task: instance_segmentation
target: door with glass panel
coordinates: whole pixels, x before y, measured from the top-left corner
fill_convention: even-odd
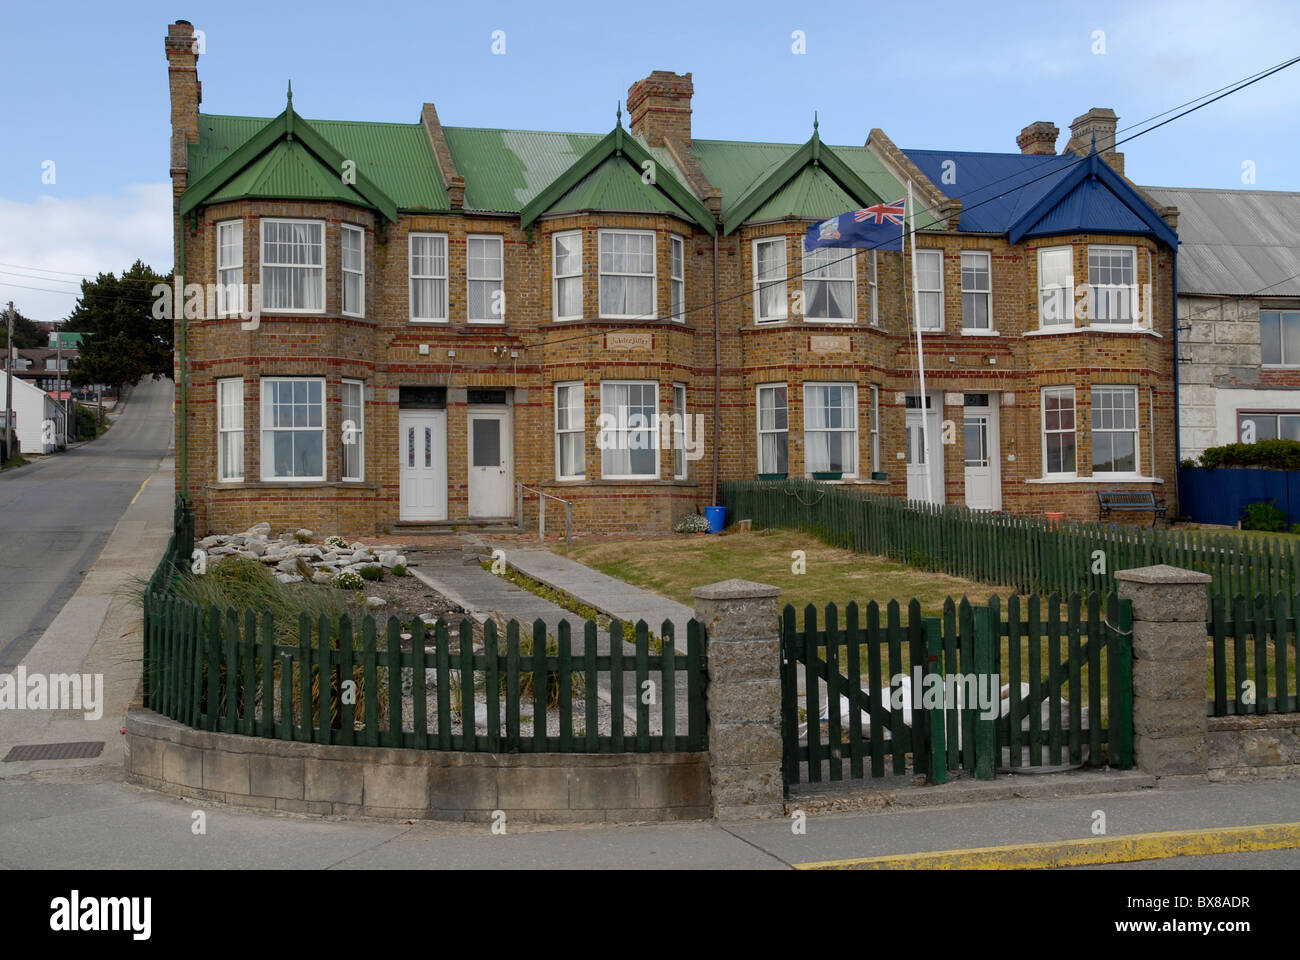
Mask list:
[[[497,409],[470,409],[468,413],[468,482],[469,514],[472,518],[499,519],[511,517],[513,512],[511,508],[513,479],[511,418],[509,407]]]
[[[929,419],[923,430],[920,396],[908,394],[906,398],[905,426],[906,432],[907,499],[942,503],[944,498],[942,441],[936,395],[926,396],[926,406]],[[928,451],[924,442],[926,429],[929,434]],[[930,477],[929,494],[927,499],[927,469]]]
[[[997,394],[969,393],[964,395],[964,423],[963,432],[965,487],[965,503],[968,508],[979,510],[1000,510],[999,442]]]
[[[399,412],[400,519],[415,521],[445,520],[447,516],[446,434],[446,411],[413,410]]]

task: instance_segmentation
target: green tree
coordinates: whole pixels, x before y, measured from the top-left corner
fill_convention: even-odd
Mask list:
[[[35,322],[24,316],[16,309],[13,323],[14,337],[14,344],[16,348],[38,348],[46,346],[48,339],[47,335]],[[4,310],[0,308],[0,345],[0,355],[8,345],[8,332],[7,319],[4,315]]]
[[[71,378],[76,385],[98,383],[119,386],[136,383],[145,376],[170,376],[173,369],[173,325],[171,319],[154,317],[154,285],[161,283],[171,285],[171,275],[158,274],[138,259],[120,278],[111,273],[100,274],[93,280],[83,280],[81,296],[61,330],[86,333],[78,357],[71,365]]]

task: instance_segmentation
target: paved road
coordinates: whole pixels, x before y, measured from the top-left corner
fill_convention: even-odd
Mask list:
[[[75,591],[99,555],[118,520],[147,477],[155,471],[171,444],[173,384],[171,380],[146,380],[131,391],[119,421],[102,438],[0,476],[0,513],[4,546],[0,558],[0,671],[10,670],[24,658]]]

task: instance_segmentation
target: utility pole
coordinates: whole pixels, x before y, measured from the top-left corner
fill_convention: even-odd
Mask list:
[[[54,334],[56,341],[56,389],[55,394],[57,402],[64,413],[64,442],[66,445],[67,439],[67,416],[66,409],[62,395],[61,335],[62,334],[56,326]]]
[[[9,458],[13,459],[15,447],[14,416],[12,398],[12,370],[14,362],[13,332],[14,314],[14,307],[13,302],[9,300],[7,314],[6,373],[6,451]]]

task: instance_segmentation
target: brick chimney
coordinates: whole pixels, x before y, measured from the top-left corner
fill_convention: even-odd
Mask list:
[[[1047,121],[1037,121],[1023,128],[1016,141],[1023,155],[1055,155],[1055,144],[1060,132],[1058,128],[1052,123]]]
[[[1118,117],[1111,108],[1092,108],[1085,114],[1075,119],[1071,126],[1071,138],[1067,145],[1066,150],[1085,157],[1091,151],[1094,137],[1097,151],[1101,158],[1119,174],[1124,176],[1124,155],[1115,151],[1116,132]]]
[[[633,133],[640,133],[651,146],[664,146],[667,139],[672,138],[680,140],[683,146],[689,148],[691,140],[691,102],[693,87],[691,72],[681,75],[668,71],[654,71],[648,77],[634,83],[628,90],[627,105],[630,116],[630,128]]]
[[[198,115],[201,98],[201,85],[197,76],[197,64],[199,45],[196,41],[193,25],[184,19],[169,25],[165,43],[165,51],[168,62],[172,133],[171,166],[174,172],[187,167],[186,144],[197,143],[199,138]]]

